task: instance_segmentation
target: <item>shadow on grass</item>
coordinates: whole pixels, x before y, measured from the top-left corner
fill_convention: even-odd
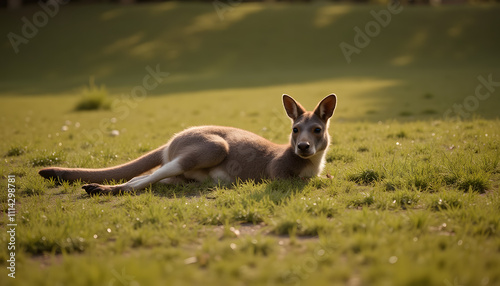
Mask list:
[[[248,181],[231,184],[215,184],[210,181],[202,182],[196,182],[194,181],[181,184],[177,184],[167,185],[159,183],[153,184],[150,188],[129,193],[120,194],[115,196],[140,196],[149,193],[157,197],[168,198],[197,198],[204,197],[210,200],[214,200],[218,198],[216,192],[221,190],[227,192],[233,192],[236,194],[241,194],[246,196],[253,201],[258,201],[267,200],[275,204],[279,204],[290,197],[298,193],[302,192],[309,183],[307,180],[299,179],[290,179],[288,180],[276,180],[257,183],[253,181]],[[88,199],[93,196],[86,195],[82,188],[82,195],[77,199]],[[102,199],[114,197],[112,195],[101,195]]]
[[[399,82],[398,86],[380,89],[366,95],[366,100],[376,99],[376,108],[360,115],[361,119],[376,120],[387,117],[387,112],[399,107],[396,112],[389,112],[390,116],[397,114],[404,119],[422,114],[430,116],[443,112],[432,108],[413,110],[414,96],[445,92],[450,89],[459,91],[463,89],[464,76],[473,82],[479,73],[498,72],[500,40],[494,36],[500,20],[498,6],[485,7],[405,7],[400,14],[392,16],[391,23],[372,39],[367,47],[351,55],[352,62],[348,64],[339,46],[342,41],[354,46],[355,27],[362,27],[372,19],[369,12],[383,10],[384,6],[300,5],[265,5],[255,4],[241,5],[225,14],[224,19],[220,19],[212,5],[166,3],[131,7],[108,5],[67,6],[26,44],[21,44],[19,54],[15,55],[9,42],[0,47],[0,57],[3,67],[0,71],[0,93],[22,95],[55,94],[72,92],[86,83],[92,75],[114,93],[129,93],[134,86],[143,84],[143,79],[148,73],[145,68],[149,66],[170,74],[163,82],[147,94],[166,94],[235,88],[251,88],[291,84],[303,84],[326,80],[393,80]],[[7,34],[11,32],[21,34],[21,18],[30,16],[34,11],[34,7],[15,11],[0,11],[0,33]],[[462,100],[468,92],[453,95]],[[423,17],[427,18],[425,22],[414,23]],[[322,87],[330,92],[334,87]],[[461,74],[456,71],[471,71]]]

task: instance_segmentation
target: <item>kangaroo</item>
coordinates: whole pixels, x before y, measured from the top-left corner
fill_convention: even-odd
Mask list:
[[[337,103],[336,94],[331,94],[321,100],[313,111],[308,111],[290,96],[284,94],[282,98],[285,111],[292,121],[292,131],[289,144],[276,144],[256,134],[237,128],[218,126],[202,126],[189,128],[173,136],[168,143],[132,161],[118,166],[100,169],[60,168],[53,167],[40,170],[39,174],[43,177],[73,181],[79,180],[89,183],[82,187],[89,195],[104,194],[118,194],[143,189],[154,183],[159,182],[169,184],[181,183],[187,180],[203,181],[211,178],[216,182],[220,181],[233,182],[237,179],[246,180],[278,179],[296,177],[308,178],[319,175],[324,168],[326,152],[330,141],[328,132],[329,120],[333,114]],[[102,185],[106,180],[129,180],[125,183],[116,185]],[[138,176],[158,166],[161,166],[151,174]]]

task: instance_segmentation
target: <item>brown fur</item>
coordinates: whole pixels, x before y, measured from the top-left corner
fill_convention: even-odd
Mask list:
[[[205,126],[189,128],[177,134],[165,145],[133,161],[115,167],[100,169],[47,168],[40,171],[40,175],[46,178],[54,178],[72,181],[79,179],[93,184],[82,186],[89,194],[116,193],[140,189],[159,181],[167,183],[178,182],[184,179],[194,179],[200,181],[210,178],[214,180],[234,181],[238,178],[244,180],[251,179],[255,180],[298,177],[309,177],[319,175],[323,167],[326,150],[329,144],[328,123],[336,107],[336,96],[332,94],[324,98],[312,112],[307,111],[291,97],[284,95],[283,102],[286,112],[293,122],[290,144],[279,145],[248,131],[230,127],[214,126]],[[104,180],[118,180],[122,179],[131,180],[124,184],[112,186],[100,185]],[[150,175],[132,178],[160,165],[161,167]]]

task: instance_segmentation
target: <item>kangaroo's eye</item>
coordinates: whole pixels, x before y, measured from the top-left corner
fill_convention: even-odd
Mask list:
[[[293,133],[298,133],[299,129],[298,131],[298,128],[293,128]]]
[[[314,133],[320,133],[321,132],[321,128],[315,128],[314,131]]]

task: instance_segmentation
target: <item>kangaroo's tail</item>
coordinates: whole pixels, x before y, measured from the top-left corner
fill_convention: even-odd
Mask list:
[[[141,174],[157,166],[162,164],[163,152],[167,145],[165,145],[142,156],[134,160],[121,165],[107,168],[98,169],[76,168],[63,168],[53,167],[40,170],[39,173],[43,178],[52,179],[50,178],[72,181],[80,180],[84,182],[93,183],[102,183],[107,180],[120,180],[122,179],[129,180],[136,176]]]

